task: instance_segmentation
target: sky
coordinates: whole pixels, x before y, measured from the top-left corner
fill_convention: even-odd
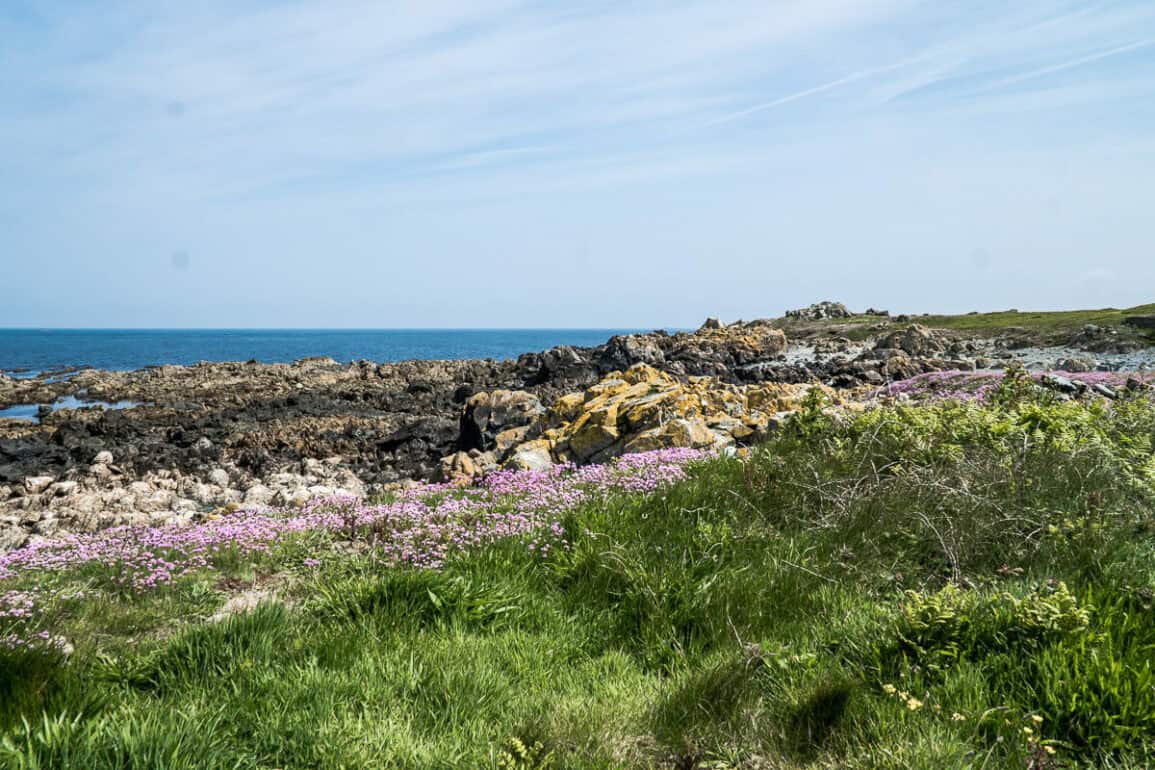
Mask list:
[[[708,316],[752,319],[827,299],[903,312],[1127,306],[1155,301],[1155,3],[976,0],[434,0],[197,0],[3,0],[0,4],[0,327],[692,327]]]

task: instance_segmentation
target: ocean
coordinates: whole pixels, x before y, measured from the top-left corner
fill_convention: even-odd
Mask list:
[[[633,329],[479,329],[457,330],[430,329],[364,330],[112,330],[0,329],[0,371],[18,376],[86,367],[114,370],[131,370],[153,365],[174,364],[187,365],[202,361],[245,361],[253,359],[265,363],[290,362],[304,357],[327,356],[341,362],[363,360],[386,362],[410,359],[515,358],[522,353],[543,350],[558,345],[591,346],[604,343],[610,336],[638,331]]]

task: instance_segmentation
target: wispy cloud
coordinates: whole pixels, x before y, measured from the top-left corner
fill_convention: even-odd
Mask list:
[[[710,124],[724,123],[743,118],[803,99],[824,93],[871,78],[910,66],[917,63],[918,59],[910,59],[888,65],[860,71],[814,87],[809,88],[721,116],[710,121]]]

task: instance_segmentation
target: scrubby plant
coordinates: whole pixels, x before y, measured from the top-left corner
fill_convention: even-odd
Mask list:
[[[0,767],[399,768],[894,767],[1147,767],[1155,764],[1155,523],[1155,404],[1140,393],[1109,403],[1056,399],[1012,376],[991,398],[896,404],[863,411],[832,410],[815,388],[801,413],[745,458],[676,453],[635,456],[613,466],[497,476],[478,488],[437,486],[378,504],[332,501],[294,512],[236,515],[184,531],[98,534],[0,559],[0,594],[9,598],[4,634],[47,634],[64,645],[0,650]],[[262,598],[233,615],[221,608],[244,590]]]

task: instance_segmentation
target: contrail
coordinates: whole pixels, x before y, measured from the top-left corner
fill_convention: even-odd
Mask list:
[[[882,67],[864,70],[815,87],[782,97],[716,118],[706,123],[711,125],[728,122],[814,95],[829,91],[845,85],[908,66],[919,59],[913,58]]]
[[[1004,87],[1058,72],[1063,71],[1152,45],[1155,39],[1143,40],[1085,56],[1065,62],[1004,79],[993,84],[982,90],[987,91]]]

